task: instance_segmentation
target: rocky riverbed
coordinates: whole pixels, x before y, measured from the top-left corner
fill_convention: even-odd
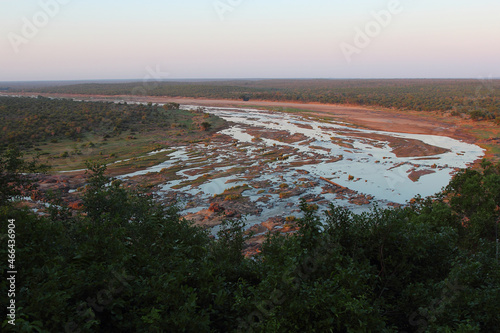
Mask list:
[[[396,206],[404,204],[416,195],[426,196],[434,194],[447,184],[455,172],[480,158],[484,153],[480,147],[442,136],[396,133],[369,130],[334,121],[263,110],[211,107],[203,110],[229,121],[229,127],[212,135],[208,142],[179,145],[149,153],[162,157],[163,162],[153,167],[117,175],[126,186],[142,186],[151,190],[156,199],[166,205],[175,203],[180,206],[183,216],[197,224],[212,229],[215,234],[224,219],[244,219],[249,229],[256,234],[248,243],[248,253],[255,252],[267,232],[292,232],[296,229],[295,220],[301,216],[299,204],[302,198],[320,212],[328,209],[330,203],[346,207],[356,212],[366,211],[376,204],[380,206]],[[58,189],[75,208],[79,207],[79,195],[85,184],[85,176],[80,172],[45,176],[40,182],[40,190]],[[200,107],[182,106],[187,109]]]

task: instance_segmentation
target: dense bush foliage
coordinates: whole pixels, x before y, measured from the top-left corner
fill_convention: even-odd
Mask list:
[[[45,171],[49,168],[45,165],[40,165],[36,159],[29,161],[24,160],[22,152],[15,146],[10,146],[4,150],[0,150],[0,207],[8,204],[13,199],[19,198],[22,195],[28,193],[36,187],[35,181],[37,180],[33,174]]]
[[[17,314],[16,331],[29,332],[341,332],[500,332],[500,267],[497,246],[500,197],[500,167],[484,162],[481,170],[466,170],[458,174],[443,193],[434,198],[418,199],[407,207],[389,210],[375,209],[368,213],[356,215],[343,208],[332,206],[325,216],[320,216],[305,202],[300,203],[305,216],[298,220],[300,231],[287,236],[269,235],[261,253],[253,258],[244,258],[242,252],[245,235],[240,221],[227,222],[216,241],[206,232],[181,219],[175,209],[159,207],[148,195],[122,188],[120,182],[107,179],[104,166],[88,163],[89,177],[84,196],[84,212],[41,217],[8,201],[0,207],[1,235],[0,257],[7,261],[7,219],[16,219],[16,264],[18,268],[16,298]],[[8,286],[5,278],[0,284],[2,298],[7,294]],[[4,318],[2,331],[14,328]],[[6,164],[12,157],[6,156],[1,161]],[[3,173],[16,171],[2,167]],[[51,207],[61,211],[65,207]]]
[[[367,105],[406,110],[429,111],[452,111],[453,115],[468,114],[475,120],[500,118],[500,80],[487,79],[481,80],[465,79],[461,80],[429,79],[400,79],[396,80],[249,80],[227,81],[189,82],[156,82],[147,90],[147,94],[153,96],[175,96],[256,100],[332,103],[336,104]],[[131,95],[138,83],[116,83],[114,84],[83,84],[52,87],[37,87],[30,90],[38,92],[118,95]]]
[[[49,140],[69,139],[73,140],[81,138],[90,133],[105,136],[113,136],[125,131],[142,131],[169,128],[174,124],[186,124],[192,121],[193,114],[187,111],[178,110],[179,104],[168,104],[168,108],[155,105],[118,104],[111,102],[82,102],[69,99],[54,99],[42,97],[35,98],[21,97],[0,97],[0,118],[2,129],[0,133],[0,149],[10,144],[26,147],[30,147],[34,142],[38,143]]]

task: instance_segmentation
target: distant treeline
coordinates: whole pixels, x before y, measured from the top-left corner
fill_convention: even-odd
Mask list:
[[[448,79],[404,79],[382,80],[247,80],[192,82],[152,82],[139,84],[138,82],[110,84],[79,84],[31,89],[30,91],[49,93],[63,93],[121,95],[146,94],[152,96],[175,96],[204,98],[309,102],[372,106],[376,106],[406,110],[429,111],[451,111],[453,115],[468,114],[475,120],[500,118],[500,80]]]

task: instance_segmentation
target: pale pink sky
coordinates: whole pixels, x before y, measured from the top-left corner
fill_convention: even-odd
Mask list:
[[[142,79],[148,75],[148,68],[159,68],[165,78],[244,78],[249,77],[268,78],[281,77],[350,78],[417,77],[500,77],[500,45],[498,38],[500,31],[500,2],[496,0],[468,1],[463,0],[419,1],[399,0],[378,1],[294,0],[282,1],[244,0],[238,1],[218,0],[198,0],[180,2],[153,0],[138,2],[129,0],[117,2],[45,0],[50,6],[42,6],[40,1],[0,1],[0,81],[19,80]],[[359,31],[368,31],[372,37],[359,37]],[[379,13],[387,20],[381,24],[374,13]],[[398,8],[389,16],[384,16],[391,8]],[[30,23],[35,26],[35,31],[29,29]]]

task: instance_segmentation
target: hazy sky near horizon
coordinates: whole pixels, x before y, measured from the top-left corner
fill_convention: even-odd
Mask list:
[[[164,0],[122,1],[70,0],[0,0],[0,81],[45,80],[220,78],[369,78],[500,77],[500,0],[350,0],[194,0],[184,1]],[[384,14],[397,7],[390,16]],[[379,22],[373,13],[380,13]]]

